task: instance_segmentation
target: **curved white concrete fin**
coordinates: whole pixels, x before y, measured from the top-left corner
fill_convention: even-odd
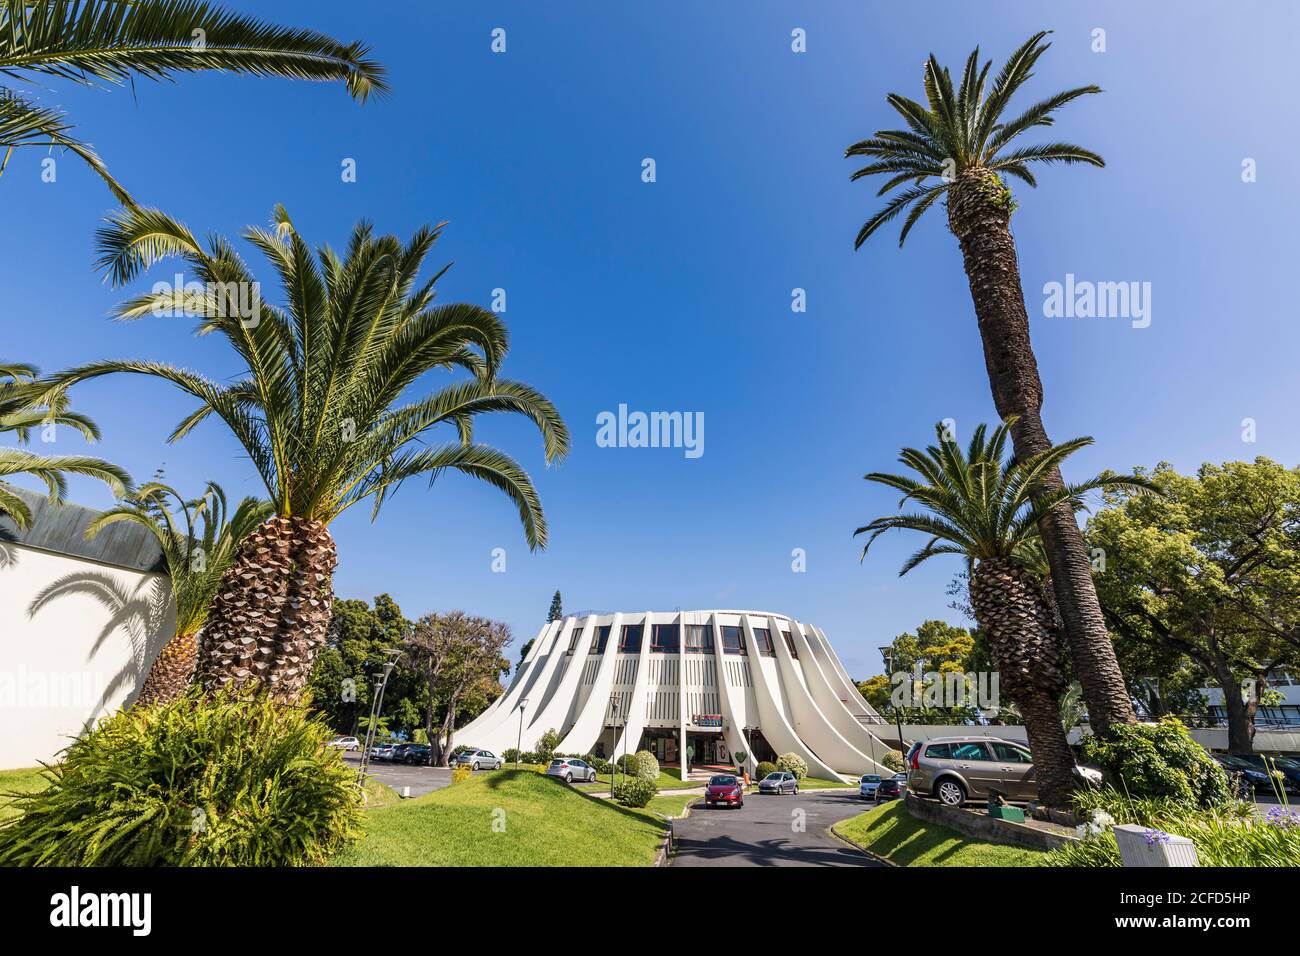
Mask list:
[[[618,642],[624,615],[617,612],[613,620],[609,637],[590,691],[584,704],[558,748],[559,752],[584,754],[590,752],[603,731],[606,716],[609,712],[610,693],[612,689]]]

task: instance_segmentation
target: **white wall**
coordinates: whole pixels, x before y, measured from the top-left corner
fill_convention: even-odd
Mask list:
[[[164,577],[0,541],[0,768],[29,767],[41,760],[49,762],[82,728],[131,699],[159,650],[174,634],[175,620],[169,585]]]

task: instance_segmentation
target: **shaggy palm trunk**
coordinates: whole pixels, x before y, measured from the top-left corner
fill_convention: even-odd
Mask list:
[[[166,643],[150,668],[135,702],[136,706],[152,706],[169,702],[182,694],[190,684],[195,668],[198,647],[196,633],[176,635]]]
[[[970,589],[973,612],[982,630],[988,635],[992,654],[999,673],[999,688],[1016,704],[1023,718],[1034,762],[1040,801],[1051,807],[1067,807],[1074,784],[1074,755],[1068,744],[1059,709],[1059,698],[1067,684],[1060,663],[1060,649],[1051,611],[1034,576],[1010,560],[991,559],[978,562],[971,576]]]
[[[266,687],[275,698],[288,702],[297,702],[306,688],[318,650],[325,642],[332,611],[332,576],[336,563],[336,548],[325,523],[294,517],[273,516],[246,537],[241,543],[235,561],[223,576],[221,589],[209,613],[200,652],[199,679],[209,694],[227,685],[238,687],[258,685]]]
[[[982,341],[987,371],[997,411],[1001,417],[1018,416],[1012,432],[1016,456],[1023,459],[1051,448],[1040,414],[1043,392],[1032,347],[1014,240],[1010,232],[1010,194],[995,174],[979,167],[963,170],[948,196],[949,227],[959,240]],[[1069,503],[1057,504],[1038,524],[1050,565],[1056,600],[1093,728],[1103,736],[1112,725],[1136,722],[1131,702],[1100,607],[1083,538]],[[1039,488],[1039,494],[1052,492],[1063,486],[1059,471],[1054,468]]]

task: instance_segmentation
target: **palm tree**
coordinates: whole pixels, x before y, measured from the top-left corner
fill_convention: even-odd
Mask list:
[[[225,494],[217,483],[209,482],[201,499],[186,501],[172,488],[160,482],[150,482],[138,490],[127,503],[102,513],[88,527],[85,534],[89,539],[108,526],[124,521],[143,526],[154,536],[162,551],[170,581],[176,621],[175,633],[153,661],[136,700],[143,707],[167,702],[182,694],[191,681],[197,655],[197,637],[203,627],[226,570],[233,564],[240,541],[270,516],[270,503],[246,496],[230,514]],[[174,514],[169,505],[169,499],[177,502]]]
[[[50,403],[42,403],[34,383],[38,373],[35,367],[25,363],[0,363],[0,432],[12,432],[20,443],[28,442],[33,429],[62,425],[72,427],[90,441],[99,439],[98,427],[86,416],[68,410],[66,398],[57,395]],[[132,485],[130,476],[117,465],[91,456],[73,455],[40,455],[18,448],[0,448],[0,478],[29,474],[39,478],[46,484],[51,501],[63,501],[67,491],[66,474],[78,474],[104,481],[117,497],[126,494]],[[28,504],[11,489],[0,483],[0,513],[7,514],[21,530],[30,524],[32,517]]]
[[[419,269],[443,227],[421,228],[405,246],[394,236],[375,236],[368,222],[356,225],[344,256],[325,246],[314,255],[281,206],[275,209],[272,229],[250,227],[243,236],[264,254],[279,275],[286,301],[282,308],[261,301],[251,318],[242,318],[231,290],[258,289],[252,275],[226,238],[213,237],[205,248],[184,225],[156,210],[132,208],[119,212],[99,234],[102,264],[116,283],[128,282],[143,269],[170,255],[182,258],[208,289],[152,292],[125,303],[117,313],[124,319],[179,308],[201,313],[199,332],[224,336],[247,369],[241,378],[223,385],[176,366],[135,360],[98,362],[54,376],[46,385],[56,395],[73,382],[122,371],[168,380],[200,403],[171,433],[177,441],[211,415],[219,418],[241,443],[265,485],[275,514],[245,538],[212,606],[200,649],[199,678],[208,690],[260,681],[285,700],[297,700],[306,684],[331,616],[335,545],[327,525],[346,510],[369,499],[374,518],[383,502],[408,478],[458,471],[496,486],[515,502],[530,548],[545,547],[548,531],[539,499],[527,472],[506,453],[473,441],[474,418],[490,411],[522,414],[540,430],[548,463],[568,453],[568,428],[550,401],[526,384],[496,377],[508,347],[508,333],[496,314],[469,304],[434,305],[434,285],[445,269],[417,286]],[[429,371],[458,369],[471,376],[407,401],[404,393]],[[430,434],[441,424],[455,429],[454,440],[429,445]]]
[[[900,247],[917,220],[942,197],[946,201],[949,228],[959,241],[982,340],[987,372],[999,417],[1017,421],[1012,433],[1016,454],[1024,459],[1052,448],[1041,418],[1043,391],[1032,347],[1014,240],[1008,224],[1016,205],[1004,175],[1036,188],[1033,164],[1086,164],[1101,167],[1104,159],[1085,148],[1060,141],[1012,147],[1026,131],[1054,125],[1054,112],[1077,98],[1101,91],[1093,84],[1056,93],[1012,117],[1007,114],[1009,102],[1032,75],[1033,66],[1049,46],[1040,31],[1013,53],[989,86],[990,60],[980,66],[978,48],[971,53],[956,91],[949,72],[931,54],[923,72],[927,106],[898,94],[888,94],[888,103],[902,116],[906,129],[881,130],[846,149],[846,156],[869,156],[871,162],[851,175],[853,180],[881,174],[889,175],[878,196],[910,183],[860,228],[855,247],[910,207],[899,237]],[[1102,733],[1113,724],[1136,721],[1098,600],[1083,537],[1066,501],[1042,514],[1040,531],[1051,563],[1053,584],[1074,662],[1095,727]],[[1060,474],[1052,470],[1041,482],[1039,494],[1052,495],[1063,487]]]
[[[178,73],[210,70],[314,80],[343,80],[353,97],[363,102],[372,92],[386,92],[383,67],[368,58],[368,49],[359,43],[345,44],[311,30],[284,27],[195,0],[0,0],[0,74],[9,80],[61,78],[88,85],[129,82],[137,76],[163,80]],[[70,135],[72,125],[60,109],[40,105],[9,84],[0,86],[0,174],[15,147],[57,147],[69,150],[93,168],[122,203],[132,202],[125,189],[113,178],[90,146]]]
[[[921,478],[871,472],[865,478],[903,492],[902,504],[916,502],[926,511],[877,518],[854,533],[870,533],[862,557],[881,534],[892,529],[918,530],[931,539],[903,564],[903,575],[934,555],[955,554],[967,558],[972,611],[982,631],[986,633],[1002,687],[1023,716],[1037,771],[1040,798],[1049,805],[1066,806],[1073,786],[1074,759],[1065,737],[1059,703],[1066,686],[1057,624],[1039,574],[1029,568],[1039,544],[1039,523],[1046,510],[1062,505],[1072,512],[1083,505],[1083,495],[1094,489],[1113,487],[1149,490],[1143,479],[1105,473],[1081,484],[1059,486],[1044,493],[1042,485],[1064,459],[1093,440],[1081,437],[1023,459],[1004,460],[1008,435],[1016,423],[1007,420],[987,435],[985,425],[977,426],[965,454],[941,424],[936,428],[939,442],[923,451],[905,448],[898,459]]]

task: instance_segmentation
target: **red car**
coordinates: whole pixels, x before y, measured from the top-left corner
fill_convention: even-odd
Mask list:
[[[743,807],[744,798],[743,793],[743,786],[735,775],[718,775],[710,778],[705,793],[705,801],[708,806],[718,806]]]

